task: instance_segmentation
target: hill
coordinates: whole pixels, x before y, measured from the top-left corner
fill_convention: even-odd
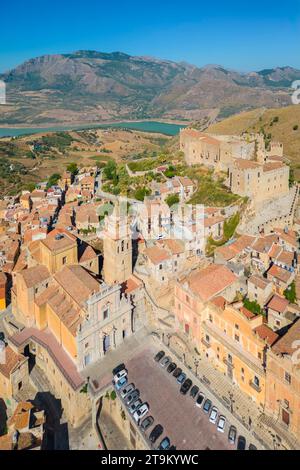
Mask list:
[[[7,83],[7,105],[0,107],[0,125],[33,124],[75,123],[156,118],[186,120],[191,121],[208,117],[213,119],[217,116],[223,118],[238,112],[255,108],[259,106],[272,107],[287,106],[290,102],[290,87],[293,80],[300,79],[300,71],[289,67],[283,67],[244,74],[229,70],[219,66],[196,67],[185,63],[179,63],[147,57],[137,57],[118,52],[108,54],[95,51],[79,51],[69,54],[47,55],[29,60],[12,70],[0,75],[0,79]]]

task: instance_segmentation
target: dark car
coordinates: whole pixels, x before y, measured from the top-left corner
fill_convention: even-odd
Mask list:
[[[174,445],[173,445],[169,448],[170,452],[172,450],[176,450],[176,446]]]
[[[210,410],[212,406],[212,404],[211,400],[207,399],[204,404],[203,406],[203,410],[206,414],[209,413]]]
[[[245,450],[246,448],[246,441],[245,437],[241,436],[239,436],[238,439],[237,446],[237,450]]]
[[[190,395],[193,399],[194,398],[196,397],[199,391],[199,387],[195,385],[191,388]]]
[[[140,394],[139,390],[137,389],[136,389],[128,395],[126,396],[125,400],[125,404],[128,406],[132,405],[130,404],[132,403],[139,398]]]
[[[178,367],[178,369],[177,367],[173,373],[173,376],[177,379],[181,374],[182,373],[182,369]]]
[[[145,432],[151,427],[154,422],[154,418],[152,416],[148,416],[141,422],[140,427],[144,433]]]
[[[192,381],[190,379],[186,379],[184,383],[182,385],[180,389],[180,393],[183,395],[186,395],[188,391],[189,391],[192,386]]]
[[[162,434],[164,430],[162,425],[158,424],[159,425],[156,425],[150,434],[149,439],[152,444],[154,444],[156,441]]]
[[[174,362],[170,364],[167,369],[167,372],[171,374],[175,370],[177,366],[176,363],[174,363]]]
[[[165,437],[161,442],[159,446],[158,445],[158,450],[169,450],[171,443],[169,438],[167,437]]]
[[[249,450],[257,450],[257,447],[255,445],[251,444],[249,446]]]
[[[121,363],[123,364],[119,364],[116,368],[114,368],[112,372],[113,376],[115,376],[120,372],[123,370],[126,370],[125,364]]]
[[[158,352],[155,356],[154,359],[156,362],[160,362],[163,357],[165,356],[165,352],[163,351]]]

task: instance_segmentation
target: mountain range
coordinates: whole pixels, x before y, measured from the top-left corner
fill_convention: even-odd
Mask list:
[[[93,51],[79,51],[68,54],[46,55],[29,60],[9,71],[0,75],[0,79],[5,81],[7,86],[7,105],[0,106],[0,124],[5,125],[25,124],[30,125],[40,125],[60,123],[78,123],[123,120],[146,119],[171,119],[192,121],[208,118],[212,121],[216,118],[220,119],[243,111],[261,107],[271,108],[288,106],[291,102],[291,85],[294,80],[300,79],[300,71],[291,67],[281,67],[254,72],[245,73],[229,70],[217,65],[198,67],[185,63],[180,63],[148,57],[131,56],[120,52],[108,53]]]

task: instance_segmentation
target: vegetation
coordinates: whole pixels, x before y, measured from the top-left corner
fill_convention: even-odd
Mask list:
[[[169,207],[171,207],[179,203],[180,201],[179,196],[176,194],[172,194],[168,196],[165,201]]]
[[[243,302],[245,308],[251,312],[256,315],[259,315],[263,313],[261,308],[257,301],[251,301],[247,298],[245,298]]]
[[[51,175],[48,180],[47,184],[47,188],[51,188],[49,187],[56,185],[60,179],[61,177],[61,175],[57,173],[55,173]]]
[[[71,173],[73,176],[77,175],[79,170],[78,167],[77,163],[73,162],[71,162],[67,167],[67,171]]]
[[[48,150],[51,148],[55,148],[59,150],[60,152],[64,152],[72,143],[75,140],[69,133],[65,132],[58,132],[56,133],[50,134],[42,137],[40,140],[42,145]]]
[[[110,399],[113,401],[117,399],[116,398],[117,396],[115,391],[113,390],[110,395]]]
[[[284,295],[287,300],[291,303],[296,303],[297,299],[296,290],[296,286],[294,281],[284,292]]]
[[[134,193],[134,198],[138,200],[139,201],[144,201],[145,197],[151,194],[151,192],[148,188],[144,187],[139,187],[141,188],[137,188]]]
[[[208,256],[211,256],[216,248],[225,245],[234,235],[239,223],[240,219],[240,215],[241,214],[237,213],[230,218],[224,222],[223,237],[222,239],[217,241],[212,238],[212,236],[211,235],[207,241],[206,252]]]
[[[189,202],[189,204],[203,204],[207,206],[213,206],[222,207],[227,206],[239,200],[240,197],[230,192],[230,190],[224,186],[222,178],[215,180],[211,174],[205,175],[199,177],[197,173],[193,175],[198,179],[198,189]]]

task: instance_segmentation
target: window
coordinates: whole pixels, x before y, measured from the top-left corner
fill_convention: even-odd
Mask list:
[[[235,329],[239,330],[239,325],[237,324],[235,324]]]
[[[261,352],[258,352],[258,358],[261,359],[262,357],[262,356]]]
[[[288,372],[285,372],[285,381],[289,384],[291,384],[292,379],[291,376]]]
[[[240,340],[240,339],[239,335],[235,335],[235,341],[239,342]]]
[[[108,319],[109,315],[109,309],[108,308],[104,310],[103,313],[103,320],[104,320]]]
[[[63,257],[62,259],[62,263],[64,266],[67,262],[67,257]]]
[[[259,387],[260,383],[259,378],[256,376],[254,376],[254,382],[255,386]]]
[[[161,263],[159,266],[159,270],[162,270],[163,267]]]
[[[210,313],[209,318],[209,320],[212,324],[213,322],[213,317]]]
[[[207,343],[211,342],[210,341],[210,339],[209,335],[205,335],[207,336],[205,338]]]
[[[189,303],[190,301],[189,297],[187,295],[186,297],[186,302]]]

